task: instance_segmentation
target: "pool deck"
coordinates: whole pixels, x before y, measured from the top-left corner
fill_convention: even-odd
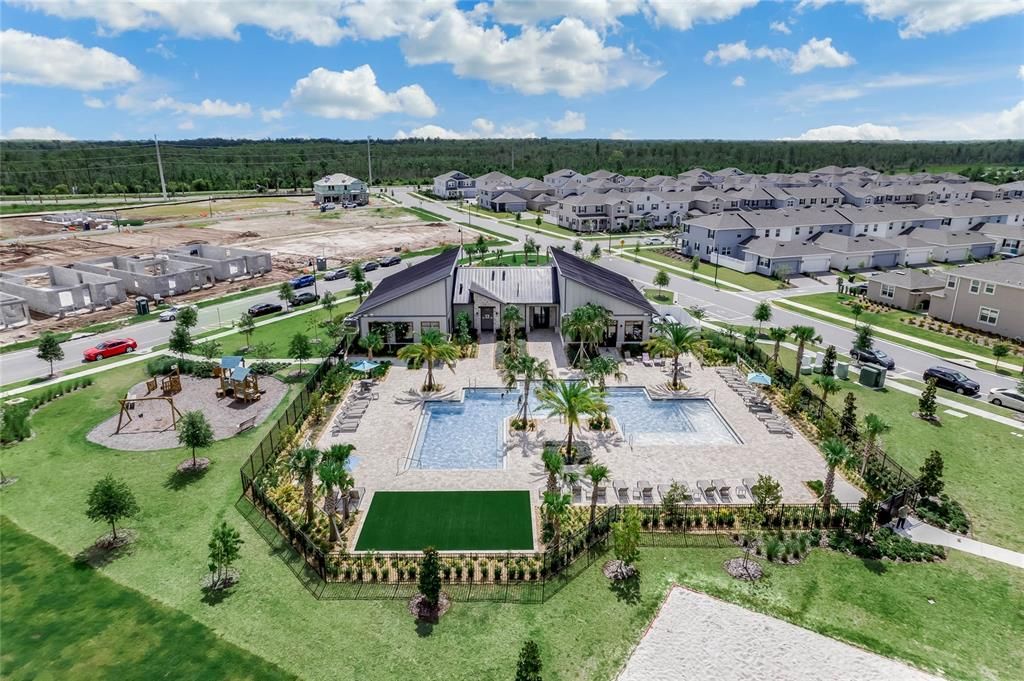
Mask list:
[[[631,446],[617,434],[584,431],[578,436],[590,444],[596,459],[610,468],[612,479],[623,479],[632,487],[639,480],[649,481],[655,486],[678,480],[694,484],[697,480],[721,478],[732,484],[761,473],[772,475],[783,485],[783,502],[805,503],[814,501],[814,494],[802,483],[825,477],[826,467],[818,450],[797,431],[793,437],[771,434],[712,368],[700,369],[695,361],[683,380],[693,391],[706,394],[742,442],[733,444]],[[544,441],[565,439],[566,425],[539,414],[537,431],[508,437],[505,469],[479,470],[443,470],[405,469],[404,460],[410,454],[423,403],[415,397],[424,380],[424,370],[409,370],[395,363],[388,377],[375,388],[380,398],[371,403],[356,432],[332,436],[328,425],[316,446],[324,448],[341,441],[354,444],[359,458],[352,472],[358,486],[366,488],[367,502],[375,490],[530,490],[536,505],[540,503],[537,490],[545,485],[546,475],[540,459]],[[444,385],[443,393],[474,387],[503,387],[494,364],[494,344],[482,341],[477,358],[459,360],[455,374],[447,369],[435,370],[435,379]],[[670,377],[670,361],[666,367],[643,367],[638,360],[633,366],[621,366],[628,377],[621,386],[663,386]],[[556,340],[528,341],[529,354],[549,361],[558,378],[569,377],[565,356]],[[863,495],[837,473],[834,493],[841,502],[855,502]],[[495,433],[480,433],[489,442],[497,442]],[[609,490],[608,503],[615,503],[614,494]]]

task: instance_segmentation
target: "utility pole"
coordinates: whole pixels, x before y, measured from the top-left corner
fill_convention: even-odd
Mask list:
[[[168,199],[164,174],[157,137],[154,134],[154,140],[160,180],[162,196],[165,201]]]
[[[514,147],[511,152],[511,169],[514,173],[515,167],[515,152]]]
[[[368,189],[372,188],[373,181],[372,168],[371,148],[370,143],[370,136],[367,136],[367,152],[368,174]]]

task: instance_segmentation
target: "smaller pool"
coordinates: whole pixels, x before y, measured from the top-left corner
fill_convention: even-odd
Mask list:
[[[610,407],[609,412],[617,421],[627,441],[641,445],[659,445],[734,444],[740,441],[709,399],[685,399],[651,400],[643,388],[614,388],[608,390],[607,401]]]
[[[520,393],[493,389],[465,389],[463,401],[429,401],[425,403],[410,467],[428,469],[498,469],[504,466],[501,422],[516,411]]]

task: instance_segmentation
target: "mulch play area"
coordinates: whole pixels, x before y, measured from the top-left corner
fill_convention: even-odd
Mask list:
[[[356,550],[419,551],[428,546],[445,551],[533,550],[533,528],[528,491],[413,492],[379,492],[374,493],[358,539]]]
[[[183,414],[189,411],[201,411],[210,423],[216,440],[228,438],[263,422],[274,410],[288,390],[288,386],[273,377],[260,377],[259,386],[263,393],[260,400],[247,402],[229,397],[218,397],[219,380],[211,378],[202,379],[189,376],[181,376],[181,392],[172,395],[174,407]],[[177,431],[172,426],[172,412],[170,404],[164,400],[137,400],[129,412],[131,419],[116,435],[120,413],[120,406],[117,400],[112,400],[111,407],[112,416],[95,427],[87,436],[88,440],[116,450],[143,451],[173,448],[178,447]],[[133,386],[129,393],[135,397],[147,397],[146,382]],[[158,389],[147,396],[162,396]]]

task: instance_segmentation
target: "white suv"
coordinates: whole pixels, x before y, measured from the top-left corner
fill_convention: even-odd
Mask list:
[[[159,315],[158,319],[162,322],[171,321],[175,321],[179,312],[184,309],[189,308],[198,311],[198,307],[195,305],[174,305],[163,311]]]
[[[1012,388],[992,388],[989,392],[988,402],[996,405],[1000,405],[1013,410],[1024,412],[1024,395]]]

